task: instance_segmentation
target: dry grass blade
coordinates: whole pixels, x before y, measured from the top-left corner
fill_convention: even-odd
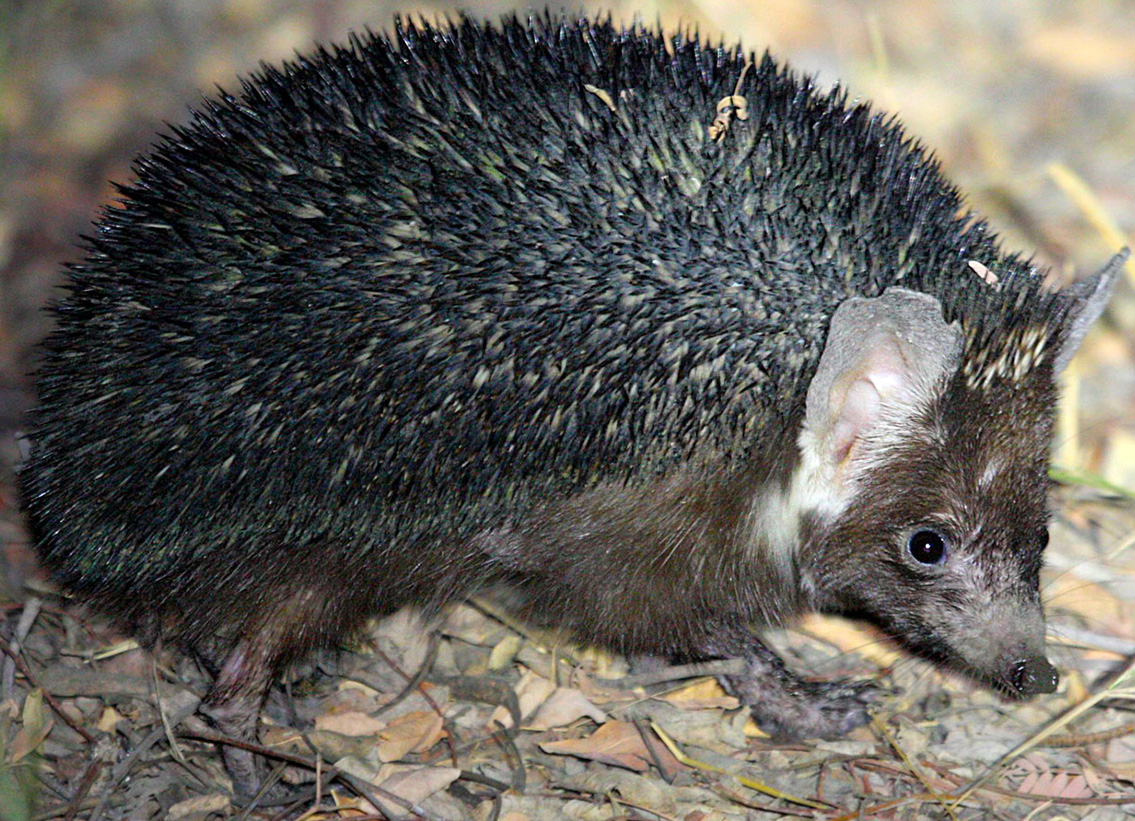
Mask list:
[[[830,805],[809,799],[795,796],[785,793],[761,782],[729,772],[712,764],[688,757],[676,744],[655,722],[651,721],[650,725],[652,729],[680,763],[702,771],[720,773],[732,776],[742,785],[771,797],[814,809],[826,811],[833,809]]]
[[[926,788],[930,796],[941,805],[946,813],[953,819],[957,821],[957,816],[953,805],[949,803],[950,797],[938,791],[930,782],[925,774],[907,754],[887,728],[884,722],[877,717],[873,717],[872,722],[875,727],[883,736],[887,742],[900,758],[909,770]]]
[[[1115,222],[1103,207],[1094,193],[1084,180],[1068,167],[1060,163],[1052,163],[1045,168],[1047,173],[1081,211],[1108,244],[1117,249],[1131,245]],[[1124,266],[1130,283],[1135,287],[1135,258],[1128,258]]]

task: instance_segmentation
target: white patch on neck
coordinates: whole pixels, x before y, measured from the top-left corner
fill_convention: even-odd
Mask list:
[[[786,486],[767,484],[760,487],[752,499],[743,534],[745,548],[754,559],[765,563],[787,582],[811,589],[810,579],[799,577],[796,560],[801,547],[802,523],[805,516],[812,516],[824,530],[846,513],[866,474],[885,468],[890,453],[915,438],[930,442],[938,440],[943,434],[935,427],[916,426],[915,421],[929,405],[939,386],[913,385],[899,395],[884,397],[877,423],[857,442],[844,460],[836,464],[831,457],[832,445],[824,438],[833,436],[830,431],[816,432],[805,422],[797,439],[800,461]],[[989,469],[995,473],[1002,465],[992,463]]]
[[[796,578],[796,558],[800,548],[801,524],[804,516],[811,514],[827,521],[836,519],[848,506],[849,494],[839,494],[835,467],[821,456],[821,447],[814,433],[805,425],[797,439],[801,457],[797,467],[786,486],[765,484],[755,493],[745,522],[744,543],[747,552],[765,562],[787,581],[794,582]]]

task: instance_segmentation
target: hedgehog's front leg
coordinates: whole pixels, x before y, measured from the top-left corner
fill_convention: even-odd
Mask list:
[[[869,708],[881,691],[873,682],[839,680],[823,681],[805,679],[788,669],[780,658],[742,624],[728,624],[721,627],[701,648],[707,657],[744,658],[749,667],[745,675],[722,677],[722,683],[730,693],[749,705],[755,722],[773,737],[784,739],[837,738],[870,721]]]

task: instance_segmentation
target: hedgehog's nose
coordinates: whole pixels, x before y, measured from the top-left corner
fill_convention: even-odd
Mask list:
[[[1059,674],[1046,658],[1038,656],[1019,660],[1013,667],[1011,673],[1011,683],[1017,694],[1022,697],[1026,697],[1055,692],[1059,679]]]

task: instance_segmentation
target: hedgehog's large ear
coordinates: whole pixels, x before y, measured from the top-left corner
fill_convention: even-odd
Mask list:
[[[825,347],[806,399],[805,441],[820,465],[837,472],[828,475],[841,489],[847,477],[837,476],[839,467],[849,461],[863,441],[903,441],[911,420],[958,367],[963,341],[961,330],[945,322],[939,301],[931,296],[900,288],[891,288],[878,298],[853,298],[842,303],[834,313]]]
[[[1091,277],[1076,283],[1062,292],[1069,297],[1069,306],[1061,338],[1060,348],[1055,361],[1055,370],[1058,374],[1065,369],[1078,349],[1088,331],[1103,311],[1111,297],[1129,253],[1129,249],[1125,248],[1114,256],[1100,272]]]

